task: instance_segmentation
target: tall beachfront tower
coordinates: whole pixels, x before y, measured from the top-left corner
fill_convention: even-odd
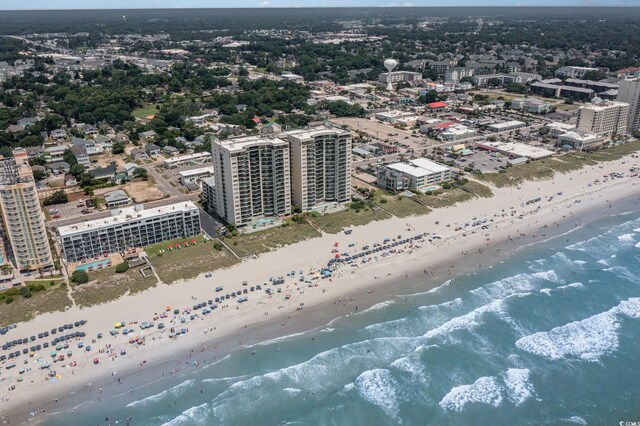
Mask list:
[[[209,204],[218,215],[233,226],[242,226],[260,218],[285,216],[291,214],[291,187],[289,143],[281,139],[251,136],[212,142],[212,154],[215,177]]]
[[[293,203],[300,207],[302,211],[309,211],[320,207],[339,204],[351,201],[351,159],[352,141],[350,132],[327,123],[326,125],[304,129],[289,131],[284,134],[290,144],[291,154],[291,179]]]
[[[640,129],[640,78],[633,78],[635,79],[621,80],[620,83],[617,97],[617,101],[624,102],[629,104],[629,114],[627,122],[627,129],[629,133]]]
[[[14,157],[0,160],[0,206],[4,228],[5,237],[9,240],[12,254],[16,267],[20,270],[35,270],[51,266],[53,263],[51,251],[47,234],[44,215],[40,207],[33,174],[28,162],[28,155],[23,148],[14,149]]]
[[[627,122],[629,114],[629,104],[624,102],[608,101],[594,98],[591,103],[581,106],[579,109],[576,127],[579,132],[593,133],[606,138],[615,135],[623,135],[627,133]]]

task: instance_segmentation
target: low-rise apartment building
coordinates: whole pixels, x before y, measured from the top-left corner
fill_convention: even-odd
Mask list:
[[[452,172],[450,168],[423,158],[419,158],[405,163],[396,163],[380,167],[377,174],[377,185],[385,190],[396,191],[411,190],[419,192],[424,192],[442,183],[452,179]]]

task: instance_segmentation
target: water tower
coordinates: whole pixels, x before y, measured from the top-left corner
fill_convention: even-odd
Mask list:
[[[384,66],[387,70],[387,85],[386,90],[388,91],[392,91],[393,89],[392,85],[391,76],[392,70],[396,68],[398,64],[398,62],[394,59],[386,59],[384,62]]]

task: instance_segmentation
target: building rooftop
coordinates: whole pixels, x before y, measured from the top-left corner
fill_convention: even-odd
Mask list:
[[[395,163],[385,166],[390,169],[391,169],[410,175],[414,177],[423,177],[432,173],[427,170],[417,166],[411,164],[401,163]]]
[[[443,172],[449,170],[449,168],[440,164],[434,162],[424,158],[417,158],[419,159],[410,160],[409,162],[414,165],[427,170],[432,173],[438,173]]]
[[[347,130],[330,124],[328,125],[318,126],[302,129],[290,130],[284,133],[288,136],[292,136],[298,139],[312,139],[318,136],[329,134],[346,135],[351,133]]]
[[[211,154],[208,152],[200,152],[202,153],[197,153],[171,158],[164,160],[164,163],[169,165],[172,164],[178,163],[184,161],[190,161],[198,159],[203,159],[207,157],[211,157]]]
[[[288,143],[278,138],[270,138],[259,136],[248,136],[244,137],[217,141],[217,145],[232,153],[235,152],[241,152],[246,149],[251,147],[264,145],[283,146],[287,146]]]
[[[179,172],[179,174],[183,177],[188,177],[205,173],[209,173],[213,174],[214,170],[213,166],[209,166],[211,167],[206,167],[189,170],[187,170]]]
[[[183,202],[144,210],[143,205],[111,210],[111,216],[107,218],[92,220],[93,221],[82,222],[72,225],[62,226],[58,228],[58,233],[61,237],[84,233],[90,230],[95,230],[111,226],[128,222],[133,220],[146,219],[162,216],[178,211],[187,211],[197,209],[197,205],[190,201]]]

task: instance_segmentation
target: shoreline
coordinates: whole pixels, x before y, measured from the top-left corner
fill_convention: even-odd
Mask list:
[[[630,178],[612,180],[609,185],[601,184],[591,191],[565,187],[573,179],[600,167],[590,166],[556,178],[566,185],[558,185],[557,180],[525,182],[517,192],[514,188],[498,189],[492,198],[471,200],[464,204],[476,213],[461,212],[460,205],[435,210],[426,216],[389,219],[353,228],[353,236],[327,235],[280,249],[225,270],[214,272],[213,283],[201,276],[193,280],[156,288],[103,305],[86,309],[73,309],[40,317],[18,327],[17,331],[47,329],[38,324],[49,321],[58,325],[80,315],[90,320],[86,328],[105,332],[105,325],[121,318],[119,313],[139,309],[137,316],[146,321],[154,308],[136,304],[152,294],[158,296],[158,306],[164,306],[163,302],[195,290],[206,300],[212,293],[217,281],[225,281],[225,291],[236,290],[226,287],[228,281],[249,276],[252,283],[262,282],[254,276],[278,275],[288,270],[304,270],[324,264],[330,256],[331,241],[337,241],[344,248],[349,240],[368,243],[401,233],[405,237],[427,231],[442,234],[443,239],[406,253],[393,255],[358,269],[357,274],[346,274],[353,271],[344,267],[329,281],[323,280],[318,288],[287,286],[293,300],[289,302],[258,295],[259,303],[264,302],[264,309],[273,308],[275,303],[288,304],[288,308],[262,314],[259,307],[247,312],[248,302],[242,310],[223,309],[189,322],[189,333],[172,343],[168,354],[150,350],[166,343],[166,339],[155,340],[137,350],[127,347],[132,354],[115,360],[110,366],[107,358],[96,367],[87,363],[57,382],[55,388],[48,382],[21,383],[17,390],[8,394],[10,401],[2,405],[3,412],[11,422],[24,422],[36,408],[47,412],[32,418],[36,422],[45,420],[55,411],[64,411],[82,404],[122,393],[132,388],[141,389],[150,377],[158,377],[150,385],[164,378],[159,373],[180,364],[179,372],[165,377],[180,377],[194,370],[191,366],[185,370],[182,361],[186,355],[224,356],[236,349],[302,332],[312,332],[336,318],[367,309],[377,303],[415,290],[426,291],[443,284],[447,279],[480,270],[510,257],[520,249],[569,233],[599,218],[627,211],[637,204],[640,187]],[[462,223],[485,213],[484,209],[498,213],[510,204],[517,206],[517,211],[525,210],[522,219],[512,215],[496,219],[489,230],[473,233],[465,237],[446,228],[444,223]],[[526,200],[539,196],[554,194],[560,189],[567,194],[555,203],[545,203],[534,213],[527,212],[514,197]],[[624,159],[606,164],[607,168],[629,168]],[[108,335],[99,342],[122,346],[120,334],[115,341]],[[582,184],[603,173],[598,170],[593,175],[581,177]],[[304,309],[296,312],[292,303],[304,300]],[[218,323],[215,333],[201,333],[213,323]],[[193,351],[199,346],[207,348],[206,353]],[[109,317],[98,321],[99,315],[109,312]],[[296,263],[295,253],[303,253],[301,260]],[[438,220],[444,222],[440,227],[432,225]],[[198,289],[189,288],[198,284],[206,284]],[[251,303],[257,293],[249,293]],[[120,371],[116,376],[110,376],[110,371]],[[96,334],[86,329],[88,337]],[[272,264],[281,265],[276,272]]]

